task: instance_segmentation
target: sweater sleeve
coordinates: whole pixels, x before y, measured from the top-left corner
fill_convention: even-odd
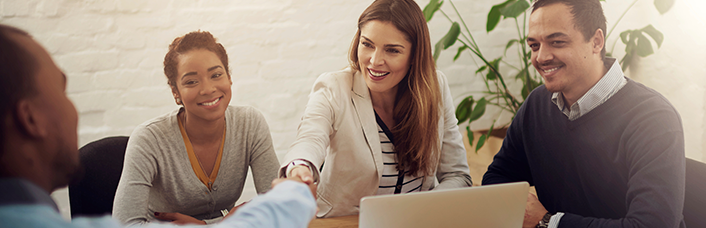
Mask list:
[[[482,181],[482,185],[496,184],[512,182],[525,181],[529,182],[530,185],[533,185],[532,177],[527,158],[524,149],[522,135],[523,120],[526,108],[532,96],[531,94],[518,111],[515,117],[510,125],[500,150],[494,157],[492,162],[489,166],[487,171],[484,175]]]
[[[680,121],[677,113],[671,109],[666,111],[659,111],[647,113],[634,119],[634,124],[628,129],[630,133],[625,144],[627,152],[627,164],[629,168],[628,187],[626,198],[627,213],[624,218],[610,219],[585,217],[567,212],[560,220],[559,227],[616,227],[662,227],[667,228],[684,227],[682,217],[685,189],[685,166],[684,139]]]
[[[155,144],[156,141],[152,132],[143,125],[140,125],[133,133],[130,137],[127,145],[123,170],[116,192],[112,216],[122,223],[131,225],[148,223],[151,218],[148,208],[149,191],[152,186],[152,182],[157,172],[157,160],[152,152],[158,149]]]
[[[249,147],[250,159],[249,163],[253,174],[254,183],[258,193],[263,193],[270,189],[271,182],[277,177],[278,163],[277,157],[275,153],[269,128],[265,119],[260,112],[251,107],[250,117],[252,122],[252,130],[250,133]]]
[[[436,71],[439,79],[442,96],[443,110],[442,115],[444,127],[442,142],[440,159],[437,170],[436,176],[440,183],[435,189],[445,189],[471,186],[472,182],[469,170],[466,154],[461,135],[458,128],[458,121],[455,116],[453,101],[447,82],[446,76],[441,71]]]

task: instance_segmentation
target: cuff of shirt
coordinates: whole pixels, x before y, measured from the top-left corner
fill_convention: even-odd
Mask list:
[[[550,218],[550,222],[549,223],[548,228],[558,228],[559,222],[561,218],[564,214],[565,213],[559,212],[558,212]]]
[[[304,166],[310,169],[310,171],[313,175],[313,172],[310,166],[303,160],[294,160],[287,165],[286,171],[285,173],[286,177],[289,177],[293,168],[300,165]]]

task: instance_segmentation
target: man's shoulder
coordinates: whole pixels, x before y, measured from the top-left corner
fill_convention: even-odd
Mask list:
[[[518,113],[527,111],[527,109],[533,109],[546,106],[553,103],[551,102],[552,92],[548,91],[545,85],[540,85],[532,91],[530,93],[523,102],[521,109]]]
[[[619,93],[622,92],[623,99],[620,99],[620,103],[619,105],[632,108],[643,111],[652,110],[669,110],[673,112],[678,115],[678,113],[669,100],[657,91],[647,86],[633,80],[629,79],[627,83],[624,87]]]

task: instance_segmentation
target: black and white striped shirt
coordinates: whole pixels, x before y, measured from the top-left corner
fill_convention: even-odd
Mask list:
[[[400,173],[397,167],[396,153],[394,149],[393,138],[390,131],[376,113],[376,118],[378,125],[378,131],[380,140],[383,162],[383,170],[378,189],[377,195],[394,194],[397,187],[397,184]],[[423,176],[410,176],[405,173],[404,178],[400,186],[401,188],[400,193],[416,192],[420,191],[423,181]]]

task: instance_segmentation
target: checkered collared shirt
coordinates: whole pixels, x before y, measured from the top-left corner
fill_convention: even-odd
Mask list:
[[[622,88],[627,82],[626,78],[625,78],[621,68],[615,58],[605,58],[604,63],[609,69],[605,75],[590,89],[569,108],[565,108],[563,96],[560,92],[554,92],[551,99],[553,103],[557,105],[560,110],[568,117],[570,121],[575,120],[584,115],[605,102]]]

